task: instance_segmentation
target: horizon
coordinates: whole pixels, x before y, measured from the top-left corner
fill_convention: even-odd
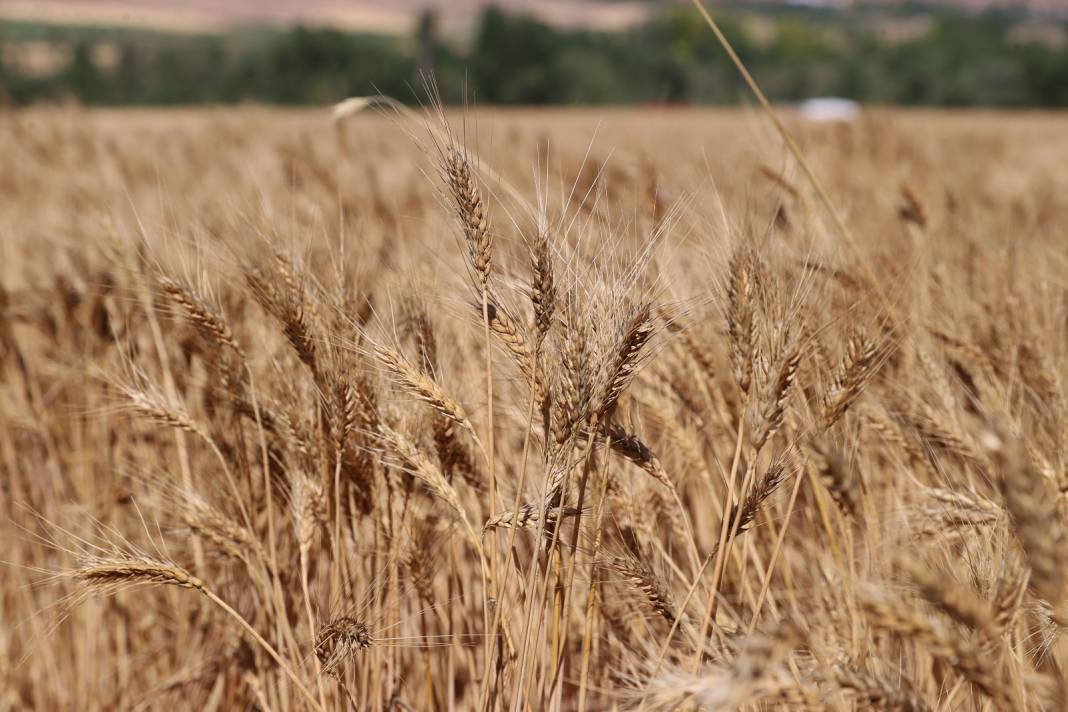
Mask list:
[[[493,5],[511,13],[527,14],[553,26],[615,32],[637,25],[671,5],[690,5],[684,0],[451,0],[448,4],[423,0],[355,0],[347,3],[334,0],[231,0],[222,3],[209,0],[7,0],[0,9],[0,20],[58,25],[107,26],[160,30],[175,32],[226,32],[248,26],[289,27],[298,25],[333,28],[346,31],[391,34],[408,34],[424,10],[435,11],[443,29],[451,34],[467,32],[484,9]],[[889,11],[914,7],[933,11],[958,11],[969,14],[993,11],[1021,12],[1030,17],[1068,18],[1068,5],[1060,0],[730,0],[720,4],[721,9],[759,12],[783,7],[799,11]]]

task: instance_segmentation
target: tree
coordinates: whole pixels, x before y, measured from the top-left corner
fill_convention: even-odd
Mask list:
[[[106,99],[107,84],[106,80],[93,61],[91,53],[91,46],[86,42],[78,42],[74,48],[71,61],[67,68],[63,78],[65,88],[86,103],[95,103]]]

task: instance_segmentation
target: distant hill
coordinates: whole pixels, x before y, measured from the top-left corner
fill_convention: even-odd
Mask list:
[[[258,24],[285,25],[299,23],[331,26],[356,31],[403,33],[410,31],[419,13],[430,6],[437,10],[442,24],[446,29],[461,30],[471,24],[489,0],[4,0],[0,5],[0,19],[16,19],[59,24],[85,24],[151,27],[180,31],[214,31],[237,25]],[[638,23],[658,7],[677,0],[492,0],[505,10],[527,12],[558,26],[582,26],[606,30],[617,29]],[[1045,13],[1068,14],[1068,0],[935,0],[934,4],[976,11],[993,7],[1009,7]],[[832,7],[859,5],[885,5],[916,4],[916,0],[727,0],[733,5],[767,5],[772,3]]]

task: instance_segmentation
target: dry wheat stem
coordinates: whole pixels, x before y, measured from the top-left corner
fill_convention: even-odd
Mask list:
[[[85,559],[80,567],[73,572],[73,576],[92,586],[112,588],[142,583],[169,585],[196,590],[226,613],[258,643],[279,666],[313,708],[325,711],[279,654],[240,614],[208,588],[204,582],[173,563],[154,560],[147,557],[121,555],[113,557],[94,557]]]

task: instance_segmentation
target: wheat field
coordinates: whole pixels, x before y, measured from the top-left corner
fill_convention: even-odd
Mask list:
[[[1068,229],[1068,155],[1063,115],[872,111],[847,126],[787,122],[841,221],[837,221],[763,115],[747,110],[544,110],[366,111],[335,122],[329,111],[249,108],[157,111],[31,109],[0,114],[0,572],[0,710],[870,710],[1066,710],[1066,613]]]

